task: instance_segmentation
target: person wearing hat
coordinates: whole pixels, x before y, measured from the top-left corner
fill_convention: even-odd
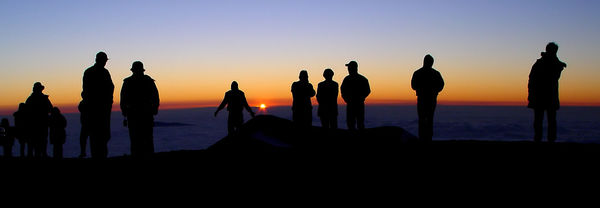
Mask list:
[[[424,142],[428,142],[432,140],[433,132],[433,119],[437,101],[437,96],[444,86],[444,81],[440,73],[432,67],[434,60],[432,56],[428,54],[424,58],[423,67],[415,71],[412,77],[411,84],[412,89],[416,91],[417,99],[417,108],[419,120],[419,139]]]
[[[47,95],[43,94],[42,92],[45,88],[40,82],[36,82],[33,87],[33,92],[28,98],[25,103],[28,107],[29,121],[28,123],[30,132],[31,139],[31,143],[33,150],[34,157],[38,158],[47,157],[47,151],[49,119],[49,115],[53,107]]]
[[[366,98],[371,92],[369,83],[367,79],[363,76],[358,73],[358,65],[356,61],[351,61],[345,65],[348,69],[349,75],[345,77],[340,88],[342,98],[347,104],[347,125],[349,130],[355,130],[358,128],[360,130],[365,129],[364,120],[365,109],[364,102]]]
[[[87,129],[90,137],[90,148],[92,158],[106,158],[108,155],[108,142],[110,139],[110,120],[113,101],[114,85],[109,72],[105,67],[108,60],[106,53],[102,52],[96,53],[96,63],[92,66],[85,70],[83,77],[83,89],[81,94],[83,104],[85,105],[86,121],[82,122],[82,125],[87,125]]]
[[[131,155],[135,158],[146,158],[151,157],[154,152],[153,133],[154,115],[157,115],[160,101],[158,91],[154,80],[149,76],[144,74],[145,69],[141,61],[133,62],[131,70],[133,74],[124,80],[120,96],[120,106],[122,114],[125,118],[124,124],[129,128],[129,132],[131,145]]]
[[[318,108],[318,115],[320,118],[323,128],[337,129],[337,122],[338,110],[337,101],[339,90],[338,83],[332,80],[334,73],[330,68],[324,70],[323,76],[326,80],[319,83],[316,96],[319,105]]]

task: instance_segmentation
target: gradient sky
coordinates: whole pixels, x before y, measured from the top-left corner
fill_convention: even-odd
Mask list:
[[[59,106],[73,106],[80,101],[82,71],[94,63],[95,53],[105,51],[110,59],[107,65],[115,85],[115,103],[118,103],[122,80],[130,74],[131,63],[137,59],[143,62],[148,74],[156,80],[163,106],[179,104],[192,105],[217,105],[232,81],[237,80],[252,105],[267,104],[291,104],[290,84],[297,80],[299,71],[306,68],[314,87],[322,80],[323,69],[332,68],[335,72],[334,80],[340,82],[348,74],[344,64],[351,60],[359,62],[359,72],[369,79],[373,91],[366,103],[414,103],[416,98],[410,84],[412,73],[421,66],[424,55],[431,54],[435,59],[434,67],[442,73],[447,85],[439,97],[441,104],[526,104],[527,80],[532,65],[548,42],[555,41],[560,45],[559,56],[568,65],[560,81],[561,102],[566,105],[600,105],[598,58],[600,54],[600,1],[475,0],[463,1],[400,1],[352,1],[348,0],[286,1],[282,0],[264,1],[161,1],[105,0],[101,1],[55,0],[50,1],[0,0],[0,110],[15,111],[17,105],[28,97],[34,82],[39,81],[44,84],[52,102]]]

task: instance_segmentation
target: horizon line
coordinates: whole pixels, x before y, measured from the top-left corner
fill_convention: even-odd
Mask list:
[[[504,101],[497,102],[487,101],[443,101],[438,101],[438,106],[491,106],[489,107],[498,106],[504,106],[508,107],[512,106],[517,107],[519,106],[526,107],[528,102]],[[191,101],[189,102],[168,102],[160,105],[159,110],[188,109],[218,107],[219,103],[210,101],[201,101],[195,102]],[[365,102],[365,105],[370,106],[416,106],[416,101],[400,100],[373,100],[369,102]],[[58,104],[54,106],[56,107],[60,106],[61,111],[63,114],[78,113],[77,104]],[[561,106],[570,107],[600,107],[600,103],[564,102],[566,103],[561,103]],[[0,107],[0,116],[4,116],[11,115],[15,112],[17,107],[11,108],[4,108]],[[289,107],[291,104],[276,103],[267,105],[267,107]],[[119,102],[113,104],[112,112],[120,112]],[[258,108],[261,103],[255,105],[251,105],[252,108]],[[337,105],[345,106],[346,102],[341,102]],[[318,103],[313,102],[313,106],[318,106]]]

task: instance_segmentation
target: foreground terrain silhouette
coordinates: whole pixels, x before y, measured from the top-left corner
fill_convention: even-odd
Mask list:
[[[596,161],[600,156],[600,144],[566,143],[504,142],[498,141],[434,141],[430,143],[420,143],[417,137],[399,127],[388,126],[384,127],[368,128],[363,131],[349,131],[345,129],[325,129],[314,126],[307,130],[298,130],[290,120],[268,115],[259,115],[247,121],[235,134],[226,136],[205,150],[186,150],[155,153],[152,157],[145,160],[137,160],[129,156],[110,157],[106,162],[153,161],[162,164],[181,164],[185,165],[198,164],[226,165],[232,163],[237,165],[241,162],[260,163],[273,163],[287,165],[303,163],[325,164],[333,160],[337,163],[346,163],[395,165],[396,164],[431,165],[436,164],[445,166],[450,164],[467,165],[472,169],[484,165],[497,165],[512,166],[516,165],[569,164],[567,165]],[[66,158],[60,161],[52,161],[52,163],[68,163],[73,162],[86,164],[95,160],[91,159]],[[25,159],[14,158],[10,161],[37,161]]]

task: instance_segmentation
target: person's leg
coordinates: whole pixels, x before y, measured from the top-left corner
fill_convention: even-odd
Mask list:
[[[42,157],[49,157],[47,151],[48,143],[48,139],[47,126],[46,129],[46,133],[44,134],[40,144],[41,152]]]
[[[33,138],[30,134],[27,139],[27,157],[29,157],[30,158],[34,156],[34,145]]]
[[[148,158],[152,156],[154,152],[153,133],[153,119],[151,115],[146,117],[144,121],[143,132],[143,147],[144,157]]]
[[[347,119],[346,117],[347,122],[347,126],[349,130],[356,130],[356,124],[355,126],[356,120],[356,113],[354,108],[355,108],[354,104],[348,103],[346,107],[347,115]]]
[[[229,134],[232,134],[238,131],[241,127],[243,123],[243,114],[242,112],[236,113],[238,112],[231,112],[229,113],[228,122],[228,130]]]
[[[365,122],[364,124],[365,116],[365,107],[364,102],[360,102],[362,103],[358,103],[356,107],[356,114],[357,126],[359,130],[361,130],[365,129]]]
[[[55,145],[59,147],[55,148],[58,149],[55,151],[59,152],[56,154],[58,155],[58,159],[62,159],[63,157],[63,145],[61,144],[57,144]]]
[[[20,157],[25,157],[25,145],[26,143],[22,141],[20,141],[19,145],[20,149]],[[24,138],[19,139],[22,140]]]
[[[80,153],[79,157],[82,158],[86,156],[86,147],[87,143],[88,133],[86,129],[82,123],[82,126],[80,130],[80,135],[79,139],[80,145]]]
[[[548,141],[550,142],[554,142],[557,138],[557,127],[556,110],[547,110],[548,124]]]
[[[305,113],[305,121],[304,126],[307,127],[311,127],[312,125],[312,109],[308,109]]]
[[[229,113],[229,115],[227,123],[227,127],[228,133],[229,135],[233,135],[234,131],[235,133],[236,128],[236,124],[235,117],[231,114],[233,113]]]
[[[434,115],[435,114],[436,102],[437,101],[433,100],[430,107],[429,106],[428,119],[428,127],[427,131],[428,135],[428,140],[431,141],[432,141],[433,133]]]
[[[129,117],[128,120],[127,126],[129,131],[130,145],[131,156],[136,158],[140,156],[140,139],[138,133],[139,135],[138,121],[134,118]]]
[[[55,159],[59,159],[59,155],[58,157],[59,152],[58,147],[60,145],[56,144],[52,144],[53,148],[53,158]]]
[[[420,141],[426,141],[427,135],[426,131],[427,127],[427,117],[426,108],[425,104],[421,101],[418,101],[417,103],[418,123],[418,136]]]
[[[108,141],[110,140],[111,136],[110,120],[111,114],[110,107],[109,110],[105,112],[104,113],[103,123],[102,136],[101,156],[104,158],[107,158],[108,156]]]
[[[330,128],[335,129],[339,128],[338,127],[338,123],[337,125],[338,119],[337,121],[337,116],[331,116],[331,118],[329,120],[329,124]]]
[[[329,126],[329,122],[330,122],[328,118],[326,117],[328,116],[321,116],[319,117],[321,122],[322,128],[326,129],[330,128]]]
[[[543,126],[544,110],[542,109],[534,109],[534,120],[533,124],[534,130],[534,141],[537,142],[541,142],[543,134]]]

